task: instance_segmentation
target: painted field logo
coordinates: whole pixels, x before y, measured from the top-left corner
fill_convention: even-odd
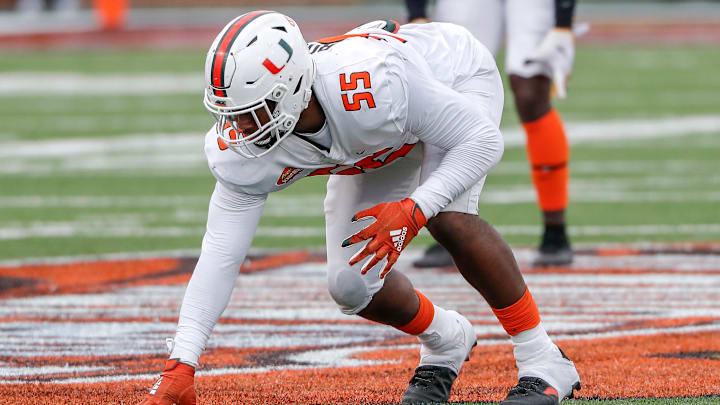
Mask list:
[[[514,251],[550,335],[575,363],[582,378],[581,398],[690,397],[720,395],[720,359],[720,249],[692,250],[675,248],[579,250],[572,268],[529,268],[533,250]],[[77,392],[87,393],[86,403],[136,403],[149,391],[167,358],[165,339],[176,332],[178,310],[196,258],[113,261],[6,267],[0,269],[0,403],[74,403]],[[210,339],[197,371],[199,394],[204,403],[227,403],[230,391],[239,404],[276,403],[316,403],[355,404],[360,397],[367,403],[397,403],[418,360],[418,341],[392,328],[341,314],[328,294],[324,258],[302,252],[256,257],[241,270],[235,293]],[[518,377],[507,336],[478,292],[460,283],[455,269],[414,269],[408,264],[416,252],[411,250],[397,265],[421,291],[439,305],[463,313],[471,321],[479,343],[454,387],[453,402],[499,402]],[[44,388],[36,402],[28,401],[28,383],[42,383]],[[395,248],[405,245],[403,229],[393,230]],[[322,384],[306,384],[322,375]]]

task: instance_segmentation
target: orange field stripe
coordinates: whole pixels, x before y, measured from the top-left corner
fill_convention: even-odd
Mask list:
[[[126,323],[130,322],[139,323],[177,323],[178,317],[96,317],[92,318],[80,317],[69,317],[57,318],[40,316],[34,317],[27,316],[21,317],[17,317],[0,317],[0,323],[25,322],[47,323],[52,322],[64,323],[68,322],[77,323],[110,323],[114,322],[119,323]],[[313,320],[303,319],[264,319],[224,318],[219,319],[218,324],[237,325],[303,325],[312,322],[312,324],[343,325],[374,324],[372,322],[361,318],[354,318],[348,317],[347,319],[335,320],[317,319]]]
[[[720,375],[717,371],[718,360],[681,357],[682,353],[703,353],[720,350],[720,332],[597,339],[590,341],[566,341],[558,343],[577,366],[584,385],[578,398],[608,398],[687,397],[720,395]],[[199,376],[196,384],[200,403],[213,404],[298,404],[302,403],[367,404],[397,403],[418,360],[417,349],[383,349],[361,354],[363,359],[394,359],[399,363],[360,367],[278,371],[238,375]],[[5,403],[36,405],[51,403],[75,404],[98,403],[138,403],[147,390],[149,380],[107,383],[78,384],[0,384],[0,398]],[[479,346],[465,364],[454,387],[450,402],[500,401],[515,382],[516,376],[511,345],[505,344],[497,346]],[[252,350],[211,352],[198,371],[214,367],[241,366],[249,363]],[[160,357],[145,357],[148,370],[161,361]]]

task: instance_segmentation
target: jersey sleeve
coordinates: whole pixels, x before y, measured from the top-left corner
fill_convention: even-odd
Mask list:
[[[215,124],[206,132],[204,149],[210,171],[217,181],[227,188],[236,192],[260,196],[274,190],[273,186],[274,182],[268,179],[273,166],[267,164],[268,159],[259,158],[249,159],[241,156],[226,147],[220,147]]]
[[[411,198],[418,203],[428,218],[435,215],[458,196],[478,182],[483,177],[499,162],[504,150],[504,143],[498,125],[489,114],[477,106],[468,98],[435,79],[428,72],[407,63],[406,81],[408,89],[408,112],[407,129],[422,141],[447,151],[439,165],[419,187],[412,193]]]
[[[237,275],[253,239],[267,195],[251,195],[232,191],[218,182],[210,201],[206,231],[202,244],[201,254],[185,293],[180,312],[173,350],[170,357],[196,366],[201,354],[204,350],[211,332],[229,302]]]

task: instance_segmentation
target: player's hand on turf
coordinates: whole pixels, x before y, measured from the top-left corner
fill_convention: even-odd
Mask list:
[[[171,359],[166,362],[164,371],[152,387],[144,399],[139,405],[196,405],[196,394],[194,388],[194,367],[180,362],[176,359]]]
[[[382,279],[389,272],[403,250],[418,233],[421,228],[427,223],[427,219],[418,205],[411,198],[406,198],[400,201],[382,203],[368,209],[360,211],[352,217],[353,222],[370,217],[374,217],[376,221],[343,241],[342,246],[346,247],[362,241],[370,239],[369,243],[359,252],[350,259],[349,264],[353,265],[371,254],[375,255],[361,268],[361,273],[364,274],[384,258],[387,257],[387,264],[379,275]]]
[[[575,51],[574,46],[574,38],[572,30],[568,28],[554,28],[548,32],[538,48],[526,59],[525,63],[543,63],[548,65],[552,70],[552,78],[556,94],[558,98],[565,98],[567,83],[572,72]]]

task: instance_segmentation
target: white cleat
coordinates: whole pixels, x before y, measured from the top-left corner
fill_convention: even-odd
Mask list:
[[[473,328],[470,322],[463,316],[455,311],[449,310],[446,314],[452,318],[452,323],[458,327],[452,328],[448,328],[441,331],[434,331],[420,340],[422,344],[420,354],[421,356],[420,365],[430,365],[450,368],[458,375],[464,361],[469,360],[469,356],[472,349],[477,343],[477,339]]]
[[[469,356],[472,349],[476,344],[476,337],[472,325],[465,317],[454,311],[446,311],[447,321],[440,330],[429,331],[420,338],[421,344],[421,360],[402,399],[402,404],[413,404],[444,403],[448,401],[452,385],[457,377],[464,361],[469,360]]]
[[[564,398],[573,398],[573,390],[580,390],[580,378],[573,362],[555,345],[552,351],[549,351],[538,358],[534,358],[532,363],[528,364],[518,364],[519,369],[518,374],[519,379],[523,379],[523,377],[533,377],[541,379],[557,391],[557,399],[559,404]]]

